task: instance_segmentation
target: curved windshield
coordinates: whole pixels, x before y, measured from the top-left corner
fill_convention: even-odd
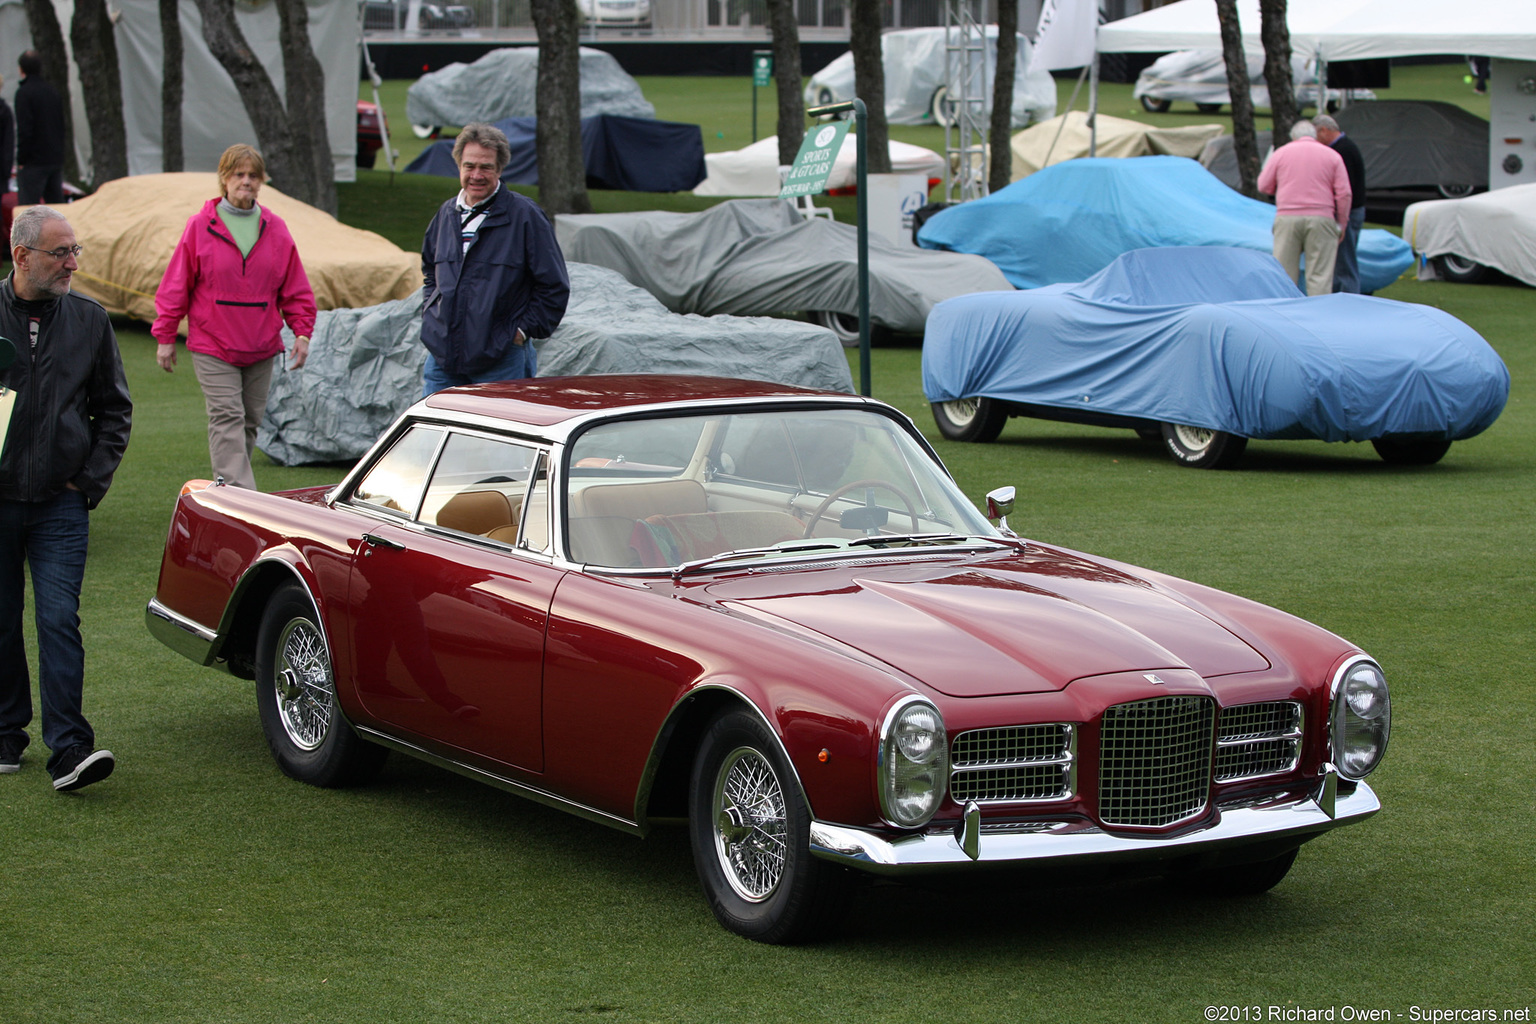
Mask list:
[[[622,568],[674,567],[725,557],[789,557],[852,548],[875,550],[959,542],[962,538],[999,536],[919,443],[895,420],[870,410],[805,408],[626,420],[598,425],[581,434],[570,446],[565,476],[566,541],[572,561]]]

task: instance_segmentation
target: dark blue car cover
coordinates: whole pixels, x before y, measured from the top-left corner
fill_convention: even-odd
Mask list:
[[[1487,342],[1463,322],[1436,308],[1359,295],[1303,296],[1268,254],[1227,247],[1168,247],[1127,252],[1087,281],[1014,292],[976,293],[939,302],[928,317],[922,356],[924,393],[933,402],[980,397],[1207,428],[1249,437],[1363,441],[1394,434],[1459,441],[1483,431],[1499,416],[1509,395],[1510,373]]]
[[[1123,252],[1153,246],[1237,246],[1271,254],[1275,207],[1233,191],[1193,159],[1169,156],[1077,159],[1050,166],[986,197],[943,210],[926,221],[917,235],[923,247],[979,254],[991,260],[1018,289],[1087,279]],[[1399,237],[1377,228],[1361,232],[1358,250],[1362,291],[1374,292],[1391,283],[1415,262],[1411,247]]]
[[[698,125],[612,115],[598,115],[581,119],[583,160],[589,188],[652,192],[689,192],[707,175],[701,131]],[[507,118],[494,124],[508,136],[512,158],[500,177],[511,184],[537,185],[538,176],[534,117]],[[406,172],[457,177],[458,171],[452,157],[453,140],[441,140],[426,149],[405,168]]]

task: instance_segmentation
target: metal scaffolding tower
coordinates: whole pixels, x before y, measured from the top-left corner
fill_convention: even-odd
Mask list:
[[[986,142],[988,130],[989,77],[987,73],[988,52],[985,33],[984,0],[946,0],[945,13],[946,53],[945,97],[935,104],[935,113],[944,115],[946,153],[945,201],[951,202],[972,200],[986,195]]]

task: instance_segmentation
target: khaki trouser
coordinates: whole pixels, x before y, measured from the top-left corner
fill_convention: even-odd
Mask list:
[[[1300,256],[1305,252],[1306,294],[1310,296],[1330,294],[1333,290],[1334,272],[1341,232],[1338,222],[1327,216],[1308,216],[1276,215],[1273,227],[1273,253],[1291,280],[1296,282],[1300,268]]]
[[[273,371],[273,357],[245,367],[236,367],[212,355],[190,352],[196,374],[204,394],[208,419],[209,449],[213,472],[224,479],[226,484],[254,490],[256,486],[250,460],[259,426],[263,417]]]

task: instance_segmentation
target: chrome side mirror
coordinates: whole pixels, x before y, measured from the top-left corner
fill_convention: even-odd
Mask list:
[[[988,519],[994,521],[1000,531],[1009,536],[1017,536],[1008,524],[1006,518],[1013,511],[1016,498],[1016,488],[1012,486],[1004,486],[990,491],[986,496],[987,508],[986,515]]]

